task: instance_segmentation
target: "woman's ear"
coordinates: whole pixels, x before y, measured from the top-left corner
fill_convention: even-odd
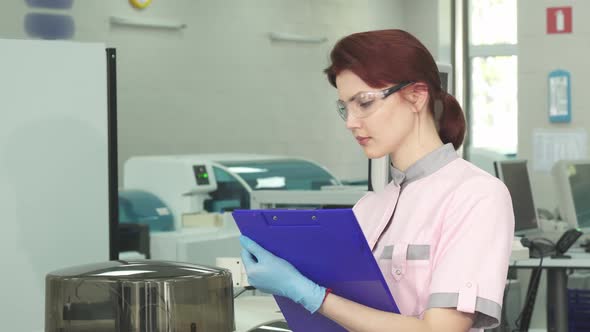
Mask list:
[[[405,92],[404,96],[408,102],[412,105],[413,111],[417,113],[427,108],[429,95],[428,92],[428,86],[424,83],[418,82],[408,86]]]

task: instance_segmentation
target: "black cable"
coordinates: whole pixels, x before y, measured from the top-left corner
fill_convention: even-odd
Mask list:
[[[527,242],[527,244],[522,243],[530,249],[539,251],[540,259],[539,265],[534,269],[531,275],[528,287],[524,305],[515,321],[516,329],[512,330],[512,332],[524,331],[523,330],[520,325],[523,323],[522,319],[525,318],[525,322],[524,330],[528,330],[536,297],[536,293],[542,273],[542,266],[544,257],[554,250],[554,246],[553,242],[544,238],[540,238]],[[545,244],[553,244],[553,246],[551,250],[544,251],[542,246],[539,246],[540,242],[545,242]],[[528,308],[530,311],[526,313],[527,317],[523,317]],[[533,309],[528,307],[533,306]]]
[[[251,286],[246,286],[235,295],[234,294],[234,299],[238,297],[244,293],[245,292],[249,290],[252,290],[257,289],[255,287]]]
[[[510,328],[510,325],[508,320],[507,317],[506,305],[505,303],[502,307],[501,317],[500,318],[502,327],[505,329]],[[503,298],[507,301],[511,286],[510,281],[511,279],[508,279],[509,280],[507,288],[506,293]],[[513,269],[516,265],[516,261],[510,266],[509,267],[509,274],[511,269]],[[502,317],[506,317],[507,318],[503,320]],[[512,279],[512,280],[516,280],[514,279]],[[502,322],[502,320],[503,321],[503,325]]]
[[[527,293],[525,297],[525,302],[520,311],[514,323],[515,323],[516,329],[513,329],[512,332],[516,332],[521,330],[522,317],[530,301],[530,297],[532,289],[534,283],[537,278],[537,269],[534,269],[531,273],[531,275],[529,279],[529,283],[527,289]],[[537,245],[533,241],[526,238],[522,238],[521,243],[530,250],[530,256],[532,257],[535,255],[532,250],[537,250]],[[542,260],[540,263],[542,264]]]
[[[370,159],[368,159],[368,190],[369,192],[373,191],[372,178],[372,160]]]
[[[530,326],[530,323],[534,309],[534,307],[536,300],[536,293],[537,293],[541,277],[542,277],[542,273],[543,255],[540,259],[539,266],[534,270],[535,276],[534,280],[529,294],[527,294],[527,299],[529,299],[531,308],[526,317],[526,327],[525,329],[527,332]]]
[[[525,298],[525,302],[518,316],[515,321],[516,329],[511,330],[514,332],[527,331],[530,323],[530,316],[535,308],[529,308],[532,306],[534,307],[534,303],[533,294],[535,288],[538,287],[538,283],[540,276],[540,270],[535,269],[532,273],[529,281],[529,285],[527,289],[527,294]]]

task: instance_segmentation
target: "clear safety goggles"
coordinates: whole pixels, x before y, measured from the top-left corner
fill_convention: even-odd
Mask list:
[[[346,121],[350,113],[356,118],[366,118],[372,114],[381,107],[384,99],[396,92],[414,83],[411,81],[405,81],[386,89],[378,91],[374,91],[360,92],[351,97],[347,103],[341,100],[337,100],[337,109],[338,113],[343,120]]]

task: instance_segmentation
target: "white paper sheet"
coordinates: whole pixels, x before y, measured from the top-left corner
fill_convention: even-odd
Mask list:
[[[588,159],[587,148],[587,133],[585,129],[562,130],[557,131],[555,130],[535,129],[533,133],[534,156],[533,161],[533,166],[535,171],[550,172],[555,162],[562,160]]]

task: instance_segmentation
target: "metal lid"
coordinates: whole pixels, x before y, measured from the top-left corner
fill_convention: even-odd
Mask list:
[[[54,271],[49,273],[47,277],[76,278],[81,278],[90,279],[94,278],[124,280],[168,279],[186,277],[212,277],[218,275],[225,275],[229,273],[227,270],[223,269],[206,266],[175,262],[147,260],[127,261],[118,260],[77,266]]]

